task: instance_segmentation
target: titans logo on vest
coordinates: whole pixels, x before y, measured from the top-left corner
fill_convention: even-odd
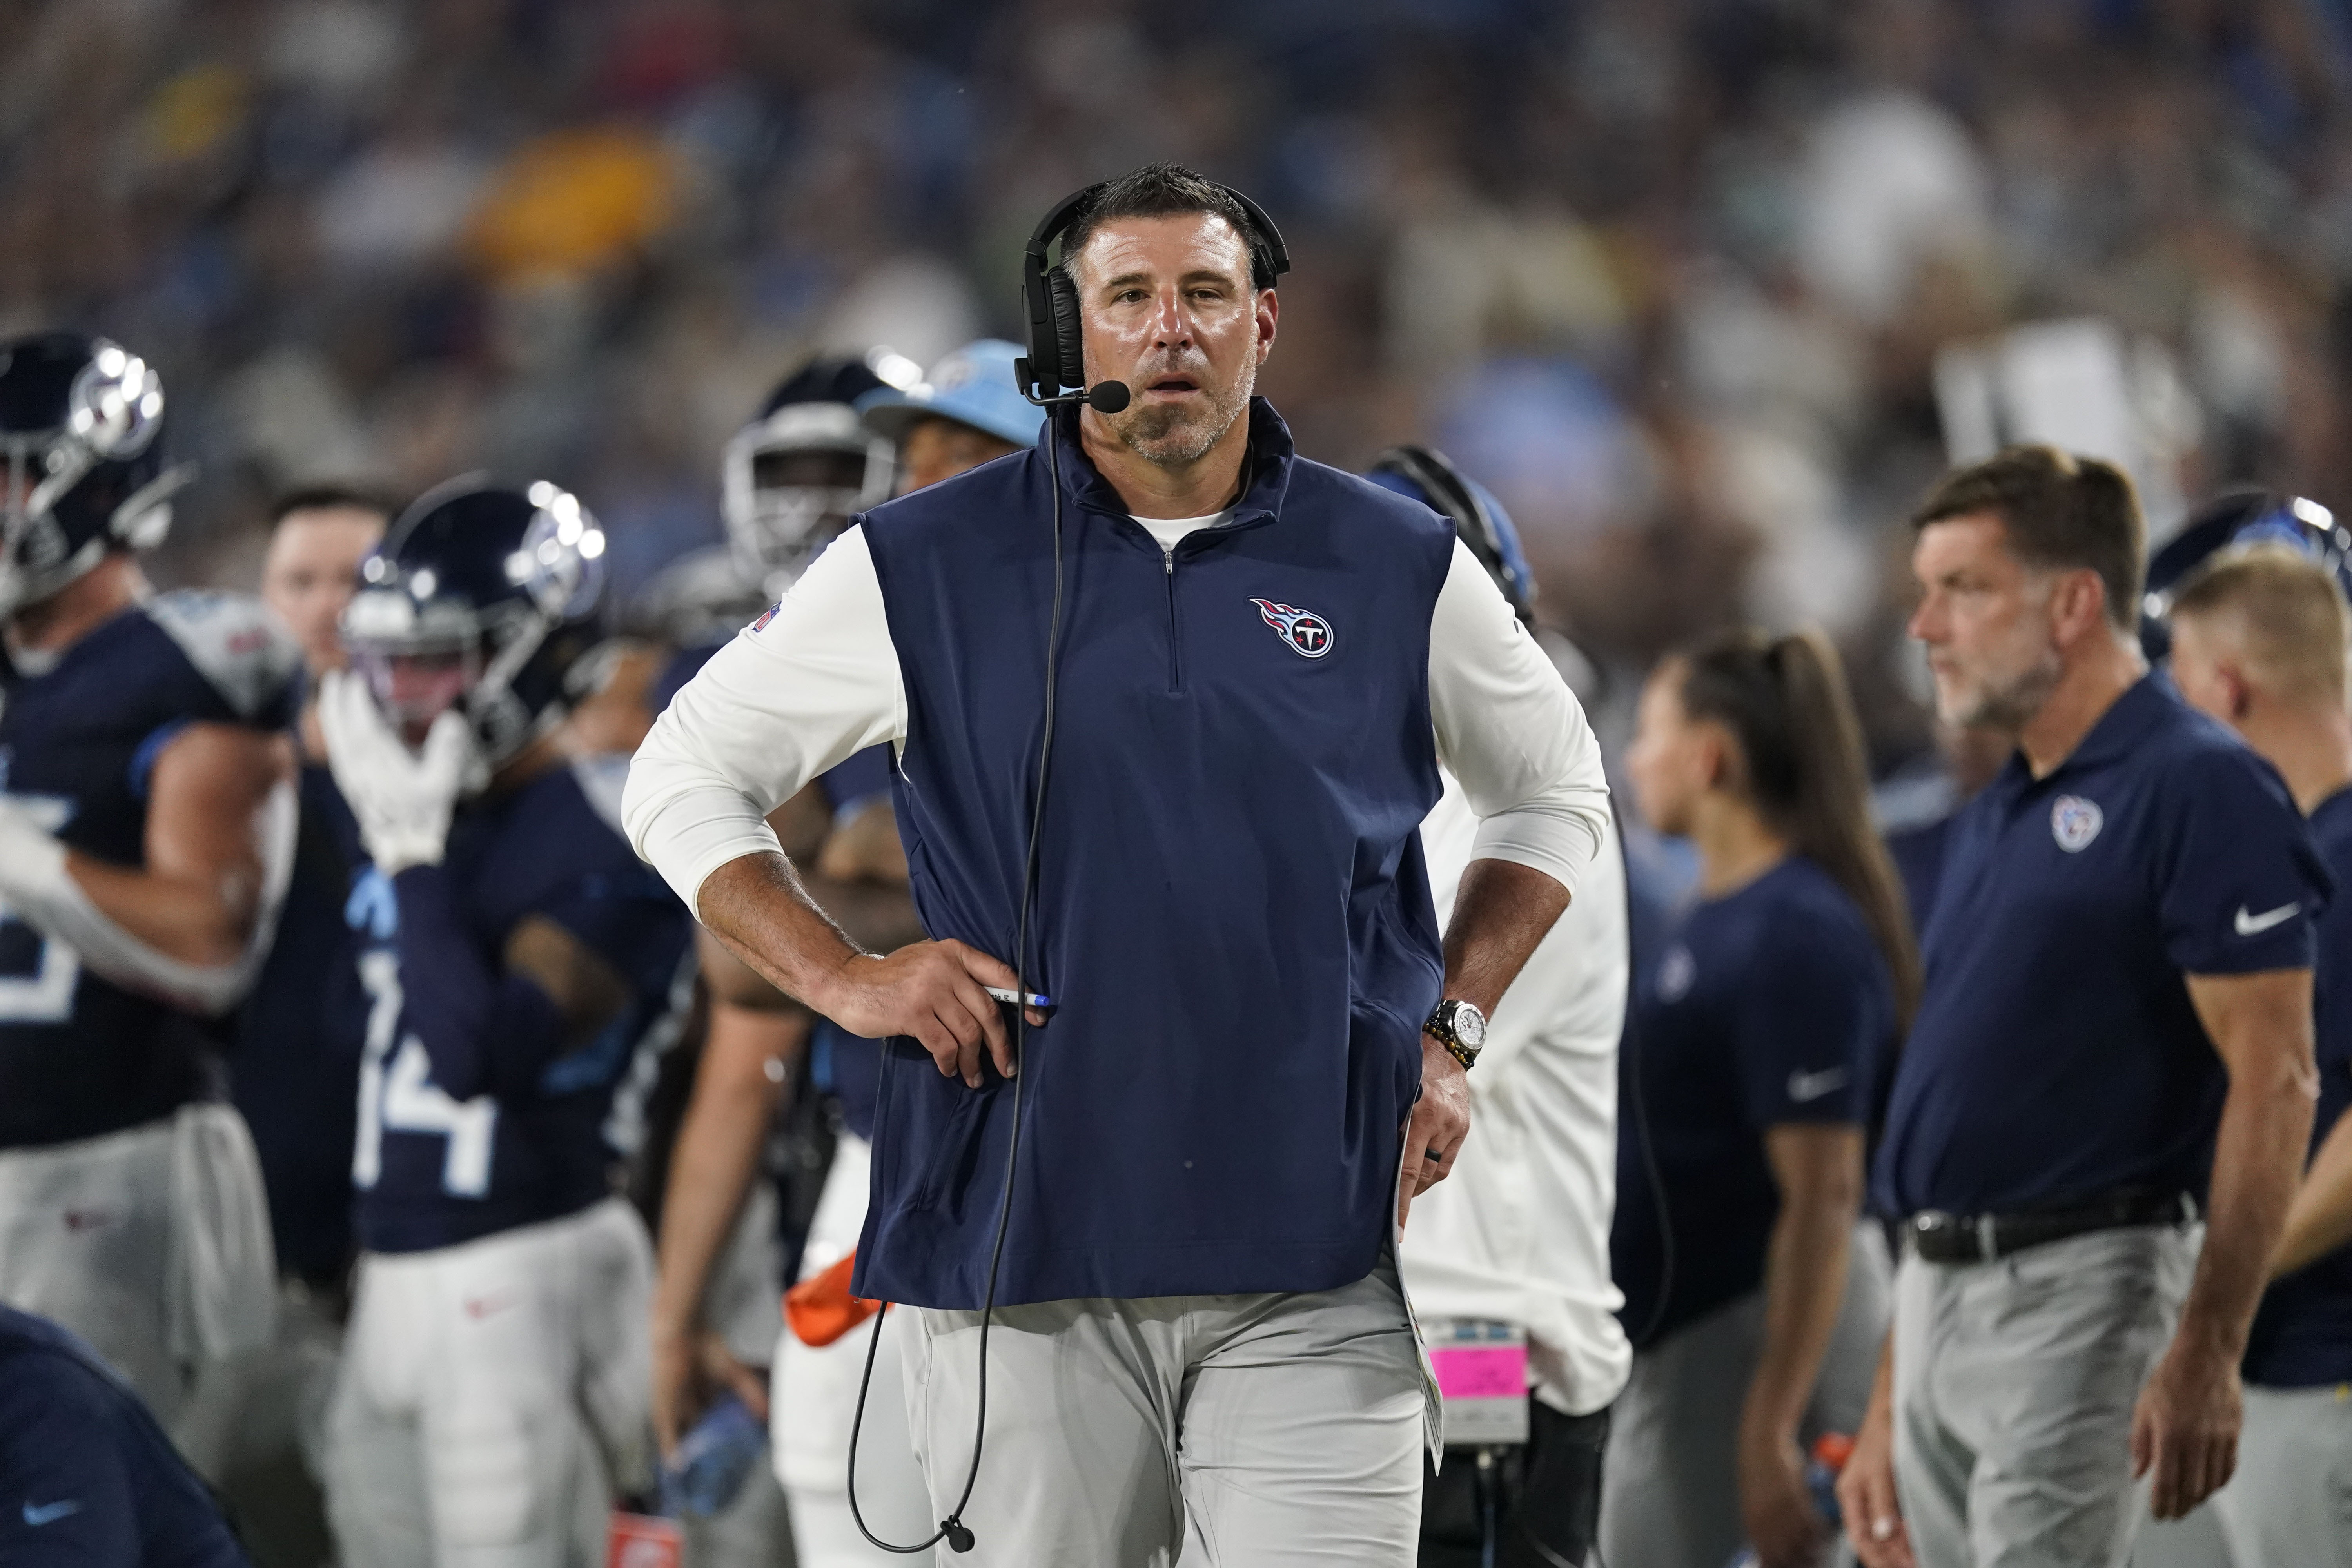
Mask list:
[[[1289,605],[1255,597],[1251,602],[1257,607],[1265,624],[1276,631],[1295,651],[1308,658],[1321,658],[1330,650],[1333,639],[1329,624],[1318,615]]]

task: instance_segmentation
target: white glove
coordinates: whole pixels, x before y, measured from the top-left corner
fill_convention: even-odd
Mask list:
[[[21,800],[0,795],[0,899],[14,898],[19,904],[30,906],[54,892],[68,880],[65,847],[37,820],[32,807]]]
[[[388,877],[412,866],[441,863],[454,808],[473,756],[473,736],[464,715],[453,707],[433,721],[420,753],[410,750],[379,709],[363,679],[350,671],[334,671],[324,676],[318,711],[333,776],[359,824],[362,840],[378,869]]]

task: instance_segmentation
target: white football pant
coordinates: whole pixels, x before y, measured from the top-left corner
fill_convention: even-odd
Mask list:
[[[601,1568],[615,1487],[643,1482],[650,1428],[647,1322],[653,1272],[651,1247],[635,1212],[616,1197],[572,1215],[424,1253],[363,1255],[329,1429],[328,1507],[349,1568]]]

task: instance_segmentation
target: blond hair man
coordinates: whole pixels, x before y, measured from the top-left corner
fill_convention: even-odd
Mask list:
[[[2343,890],[2352,879],[2352,714],[2347,714],[2347,661],[2352,615],[2334,572],[2289,545],[2264,542],[2221,552],[2182,587],[2172,608],[2172,671],[2186,700],[2231,727],[2284,775],[2338,886],[2337,898],[2318,922],[2315,999],[2318,1100],[2308,1169],[2293,1200],[2243,1360],[2245,1414],[2237,1478],[2217,1499],[2222,1522],[2239,1568],[2352,1568],[2352,1118],[2343,1114],[2352,1100],[2352,900]]]

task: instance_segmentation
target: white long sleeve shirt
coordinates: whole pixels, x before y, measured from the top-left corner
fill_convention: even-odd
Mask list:
[[[730,642],[677,695],[635,756],[624,802],[632,843],[692,908],[707,876],[730,860],[779,848],[764,816],[823,772],[867,746],[905,742],[908,696],[863,527],[851,527],[820,556],[773,612]],[[1547,872],[1572,890],[1610,830],[1606,789],[1598,745],[1580,707],[1465,546],[1458,544],[1433,613],[1427,679],[1436,752],[1478,820],[1471,858],[1510,860]],[[1138,520],[1169,551],[1186,534],[1218,519]]]

